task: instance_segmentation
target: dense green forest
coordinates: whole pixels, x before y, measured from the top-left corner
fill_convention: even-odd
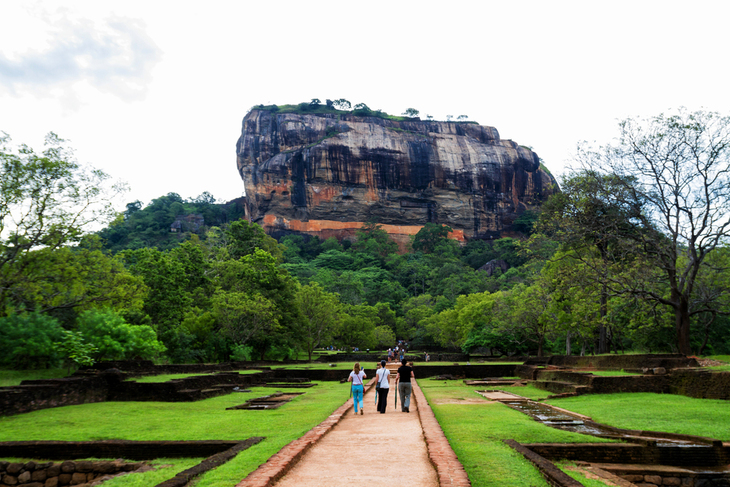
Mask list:
[[[0,141],[3,172],[0,263],[0,346],[4,351],[0,366],[42,367],[65,362],[69,367],[103,359],[148,358],[179,363],[186,362],[292,358],[325,346],[347,349],[384,349],[402,338],[415,350],[456,350],[479,355],[624,353],[630,351],[730,354],[729,252],[730,184],[728,180],[729,120],[708,112],[681,113],[640,122],[625,121],[618,144],[597,149],[583,146],[578,156],[586,163],[563,178],[561,192],[550,199],[539,214],[525,214],[521,219],[524,237],[469,241],[463,246],[447,238],[449,227],[427,222],[403,254],[376,221],[362,225],[352,242],[290,234],[277,241],[243,218],[241,202],[217,203],[209,193],[187,200],[172,192],[145,205],[133,201],[120,214],[108,205],[109,194],[123,189],[109,184],[106,174],[80,167],[53,133],[43,153],[13,149],[7,136]],[[87,231],[96,221],[108,224],[100,232]]]

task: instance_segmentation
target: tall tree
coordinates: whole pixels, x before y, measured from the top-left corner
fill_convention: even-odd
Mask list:
[[[64,140],[50,132],[46,137],[44,151],[39,155],[31,148],[25,145],[14,148],[8,135],[0,132],[0,304],[3,308],[0,313],[5,314],[9,297],[15,293],[17,283],[26,283],[34,277],[27,271],[33,260],[26,257],[39,248],[51,251],[79,242],[83,234],[90,225],[100,222],[112,221],[114,214],[111,202],[114,195],[124,190],[123,185],[110,184],[108,175],[97,169],[83,167],[76,162],[70,149],[63,146]]]
[[[295,295],[296,302],[303,316],[303,325],[300,330],[304,347],[311,362],[314,349],[322,345],[325,341],[330,339],[339,322],[339,309],[340,305],[337,295],[327,292],[316,282],[308,285],[299,287]]]
[[[642,204],[642,211],[631,215],[619,236],[635,243],[637,249],[660,270],[663,282],[670,288],[666,295],[646,285],[635,291],[670,308],[674,311],[677,349],[684,354],[690,354],[690,324],[692,315],[703,311],[692,309],[692,298],[702,266],[708,255],[730,238],[730,117],[703,111],[691,112],[681,109],[675,114],[639,120],[629,119],[620,123],[620,136],[616,142],[596,150],[584,146],[579,150],[578,159],[585,169],[596,175],[613,174],[616,188],[608,191],[614,203],[622,204],[624,196]],[[595,181],[601,185],[601,178]]]

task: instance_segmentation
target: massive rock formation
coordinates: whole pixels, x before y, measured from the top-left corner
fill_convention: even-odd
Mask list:
[[[359,117],[351,115],[283,113],[254,109],[245,116],[241,136],[237,145],[237,165],[245,185],[249,217],[274,235],[293,231],[326,237],[347,237],[369,220],[379,223],[401,244],[428,222],[447,224],[454,230],[451,236],[456,239],[491,238],[514,234],[513,223],[524,212],[537,206],[558,188],[552,176],[540,167],[537,154],[509,140],[502,140],[495,128],[460,122],[395,121],[374,117]]]

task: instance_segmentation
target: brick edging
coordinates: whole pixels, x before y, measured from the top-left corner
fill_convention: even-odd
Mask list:
[[[548,460],[524,446],[512,439],[503,440],[503,442],[521,454],[537,468],[549,484],[556,487],[583,487],[583,484],[574,479],[565,473]]]
[[[436,467],[440,487],[447,486],[470,487],[471,483],[462,465],[450,445],[431,408],[415,379],[411,381],[413,394],[418,406],[417,410],[427,445],[430,462]]]
[[[321,423],[313,428],[301,437],[289,443],[236,485],[236,487],[269,487],[284,476],[288,471],[296,465],[310,448],[333,428],[353,405],[353,400],[351,396],[345,403]],[[371,379],[364,389],[364,394],[376,383]]]

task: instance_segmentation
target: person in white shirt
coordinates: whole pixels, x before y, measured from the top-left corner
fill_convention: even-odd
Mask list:
[[[348,381],[352,382],[352,393],[354,404],[354,411],[356,415],[358,412],[358,406],[359,406],[360,414],[364,415],[364,405],[363,401],[364,385],[363,381],[366,377],[364,370],[361,370],[359,362],[354,364],[354,367],[349,376]]]
[[[390,373],[386,366],[386,361],[382,359],[381,364],[381,369],[377,370],[376,374],[377,384],[379,388],[379,399],[377,409],[382,415],[386,412],[387,404],[387,398],[389,390],[389,383]]]

